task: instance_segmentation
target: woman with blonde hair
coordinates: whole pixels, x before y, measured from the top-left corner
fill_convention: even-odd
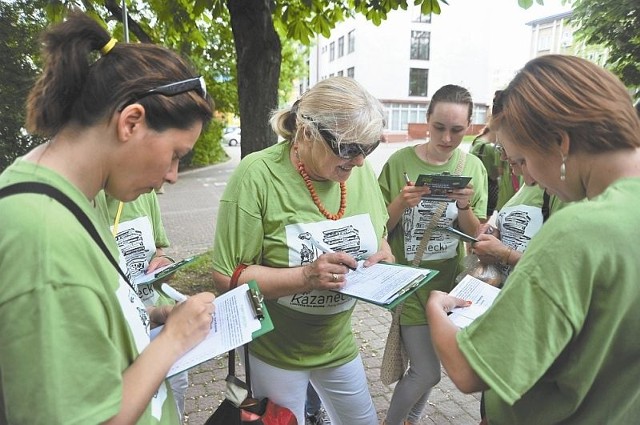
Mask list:
[[[520,165],[524,174],[563,201],[589,200],[568,205],[552,215],[529,245],[490,310],[465,329],[459,330],[446,316],[452,308],[464,305],[464,301],[440,292],[431,293],[426,310],[432,329],[432,338],[439,356],[451,379],[464,393],[485,390],[487,420],[492,424],[539,424],[544,423],[623,424],[636,422],[640,411],[640,392],[636,383],[640,372],[640,343],[634,338],[640,325],[639,314],[640,248],[634,237],[640,227],[640,121],[625,87],[612,73],[586,60],[571,56],[547,55],[532,60],[516,75],[499,100],[503,111],[491,121],[509,160]]]
[[[226,291],[235,279],[241,283],[255,279],[264,295],[275,329],[250,344],[251,379],[255,396],[269,398],[294,412],[300,425],[305,422],[305,402],[308,383],[312,383],[329,415],[333,425],[377,425],[377,415],[369,393],[364,369],[351,326],[351,317],[355,303],[353,299],[332,291],[343,287],[350,267],[357,267],[356,257],[366,257],[365,265],[394,258],[385,239],[387,212],[372,168],[365,159],[379,144],[383,138],[384,114],[381,104],[352,78],[334,77],[318,82],[289,108],[275,112],[271,121],[273,129],[284,141],[244,158],[233,174],[221,200],[214,247],[214,280],[219,291]]]

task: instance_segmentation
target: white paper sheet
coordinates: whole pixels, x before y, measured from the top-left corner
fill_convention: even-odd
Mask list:
[[[365,268],[363,265],[364,261],[359,261],[357,269],[346,274],[347,283],[344,288],[336,292],[342,293],[366,300],[371,300],[383,304],[388,304],[402,294],[402,290],[409,284],[429,274],[430,270],[379,263],[373,265]]]
[[[252,333],[261,328],[261,322],[256,317],[249,296],[249,287],[246,283],[218,297],[214,300],[215,310],[213,324],[209,335],[198,345],[188,352],[173,365],[167,376],[171,376],[231,350],[252,340]],[[151,336],[152,340],[160,331],[162,326],[152,329]]]
[[[486,312],[493,303],[500,291],[500,289],[484,282],[467,274],[449,294],[462,299],[473,301],[469,307],[461,307],[453,309],[451,314],[449,315],[449,319],[460,328],[464,328],[470,324],[477,318]]]

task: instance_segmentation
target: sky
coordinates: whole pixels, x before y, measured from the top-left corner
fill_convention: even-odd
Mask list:
[[[544,0],[544,5],[540,5],[535,2],[529,9],[522,9],[518,4],[517,0],[486,0],[492,11],[492,19],[487,23],[495,41],[492,54],[494,63],[497,67],[512,68],[520,69],[529,58],[529,48],[531,37],[531,27],[525,23],[571,10],[570,5],[562,5],[562,0]]]

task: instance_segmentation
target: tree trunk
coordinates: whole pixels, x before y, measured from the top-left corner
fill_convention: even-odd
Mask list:
[[[271,129],[268,121],[271,111],[278,107],[278,89],[281,59],[281,45],[279,37],[275,30],[272,19],[271,0],[227,0],[227,7],[230,13],[232,30],[236,47],[238,92],[240,116],[242,132],[241,157],[277,143],[277,137]]]

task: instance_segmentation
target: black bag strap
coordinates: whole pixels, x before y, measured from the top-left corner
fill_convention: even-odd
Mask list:
[[[546,191],[543,191],[543,203],[542,207],[543,223],[549,218],[550,212],[550,196]]]
[[[57,201],[68,209],[77,219],[83,226],[121,276],[130,287],[136,292],[135,289],[116,261],[111,254],[91,221],[81,208],[66,195],[58,189],[45,183],[37,182],[22,182],[10,185],[0,189],[0,199],[5,197],[23,193],[30,193],[46,195]]]

